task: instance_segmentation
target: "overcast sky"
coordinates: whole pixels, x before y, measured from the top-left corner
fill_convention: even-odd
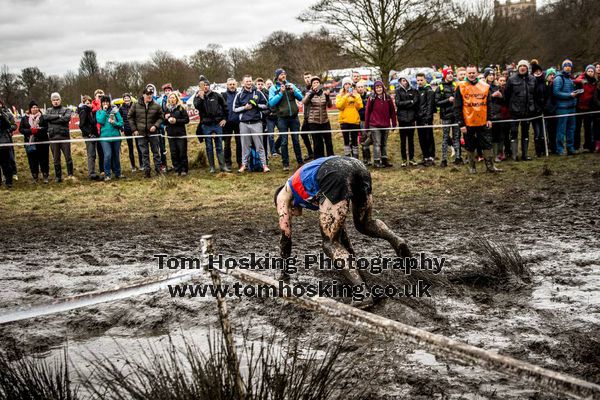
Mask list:
[[[127,61],[141,61],[149,58],[150,54],[156,50],[166,50],[177,56],[191,55],[195,50],[206,47],[207,43],[217,43],[226,48],[235,47],[249,48],[274,31],[281,30],[298,33],[316,28],[312,25],[299,23],[295,18],[314,1],[290,0],[259,0],[253,1],[227,0],[43,0],[0,0],[0,64],[7,64],[14,73],[27,66],[37,66],[46,73],[62,74],[69,70],[77,70],[83,50],[92,49],[96,50],[101,65],[110,60]]]
[[[96,49],[101,66],[107,61],[142,61],[148,59],[151,53],[157,50],[166,50],[179,57],[189,55],[210,43],[217,43],[225,48],[238,47],[249,48],[277,29],[297,33],[317,28],[313,25],[300,23],[295,18],[315,0],[154,0],[0,0],[0,64],[7,64],[12,72],[19,72],[23,67],[37,66],[44,72],[52,74],[63,74],[70,69],[76,72],[83,50]],[[538,0],[538,6],[548,1]]]

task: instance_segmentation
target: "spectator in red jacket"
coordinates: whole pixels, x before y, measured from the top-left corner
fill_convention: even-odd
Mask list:
[[[585,72],[575,79],[575,84],[577,89],[582,89],[585,91],[578,97],[577,106],[577,113],[586,113],[591,111],[593,97],[596,89],[597,79],[595,75],[596,71],[596,67],[593,65],[587,65]],[[583,149],[591,152],[594,151],[594,145],[592,129],[593,114],[588,114],[586,115],[577,115],[576,122],[574,146],[576,150],[579,150],[581,146],[581,129],[583,124],[584,130],[584,140]]]
[[[387,142],[390,126],[396,129],[397,123],[397,118],[393,99],[386,92],[383,81],[379,80],[374,83],[374,94],[368,100],[365,115],[365,129],[375,128],[372,132],[374,165],[377,168],[390,167],[393,165],[388,161],[387,148]]]

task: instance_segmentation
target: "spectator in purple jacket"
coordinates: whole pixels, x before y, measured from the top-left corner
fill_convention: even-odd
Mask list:
[[[394,106],[394,101],[386,92],[383,81],[379,80],[374,83],[374,93],[367,101],[365,116],[365,129],[375,128],[372,132],[374,165],[377,168],[390,167],[393,165],[388,161],[387,148],[387,141],[390,127],[396,128],[397,124],[396,112]]]

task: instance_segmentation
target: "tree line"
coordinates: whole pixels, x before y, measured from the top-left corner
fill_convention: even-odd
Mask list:
[[[179,56],[163,50],[155,51],[146,62],[127,62],[111,61],[101,66],[93,49],[85,51],[76,72],[70,71],[61,76],[46,74],[36,66],[25,68],[18,73],[11,72],[5,64],[0,69],[0,94],[7,104],[22,108],[33,98],[44,104],[52,91],[59,91],[68,104],[78,104],[81,94],[92,94],[97,87],[116,97],[126,92],[138,94],[148,81],[160,85],[168,81],[181,91],[196,83],[201,73],[214,82],[224,82],[229,77],[241,78],[245,73],[269,79],[276,68],[283,67],[292,81],[300,82],[304,71],[320,74],[330,69],[345,68],[360,65],[378,67],[384,79],[391,70],[410,66],[506,64],[522,58],[537,58],[543,66],[558,65],[563,58],[570,57],[582,69],[589,63],[600,60],[600,47],[593,33],[600,24],[600,2],[596,0],[557,0],[534,13],[517,19],[494,16],[491,0],[477,0],[470,2],[435,0],[424,2],[420,0],[320,0],[297,17],[300,21],[320,26],[318,30],[298,35],[281,31],[273,32],[251,49],[237,48],[225,49],[217,44],[210,44],[189,56]]]

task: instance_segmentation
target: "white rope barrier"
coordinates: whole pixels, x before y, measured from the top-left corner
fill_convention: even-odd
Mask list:
[[[161,137],[175,139],[182,139],[201,138],[205,139],[217,137],[245,137],[271,135],[278,134],[278,135],[287,134],[293,135],[308,134],[316,134],[346,132],[392,131],[399,130],[408,130],[429,128],[436,129],[448,127],[458,127],[458,124],[435,124],[433,125],[421,125],[394,127],[384,127],[380,128],[376,127],[369,128],[343,129],[340,128],[336,129],[311,131],[270,132],[246,133],[231,134],[197,135],[173,136],[162,134],[157,134],[130,136],[125,136],[98,138],[80,138],[61,140],[53,140],[29,143],[21,142],[6,143],[0,144],[0,147],[13,147],[40,144],[67,143],[74,143],[104,141],[112,141],[134,139],[140,139],[150,137]],[[577,113],[549,116],[537,116],[528,118],[492,121],[492,124],[523,122],[528,122],[539,119],[552,119],[576,116],[598,114],[600,111],[590,111],[592,112]],[[24,136],[20,134],[11,136],[14,138]],[[189,124],[196,124],[199,122],[193,122]],[[78,132],[76,129],[70,132]]]

